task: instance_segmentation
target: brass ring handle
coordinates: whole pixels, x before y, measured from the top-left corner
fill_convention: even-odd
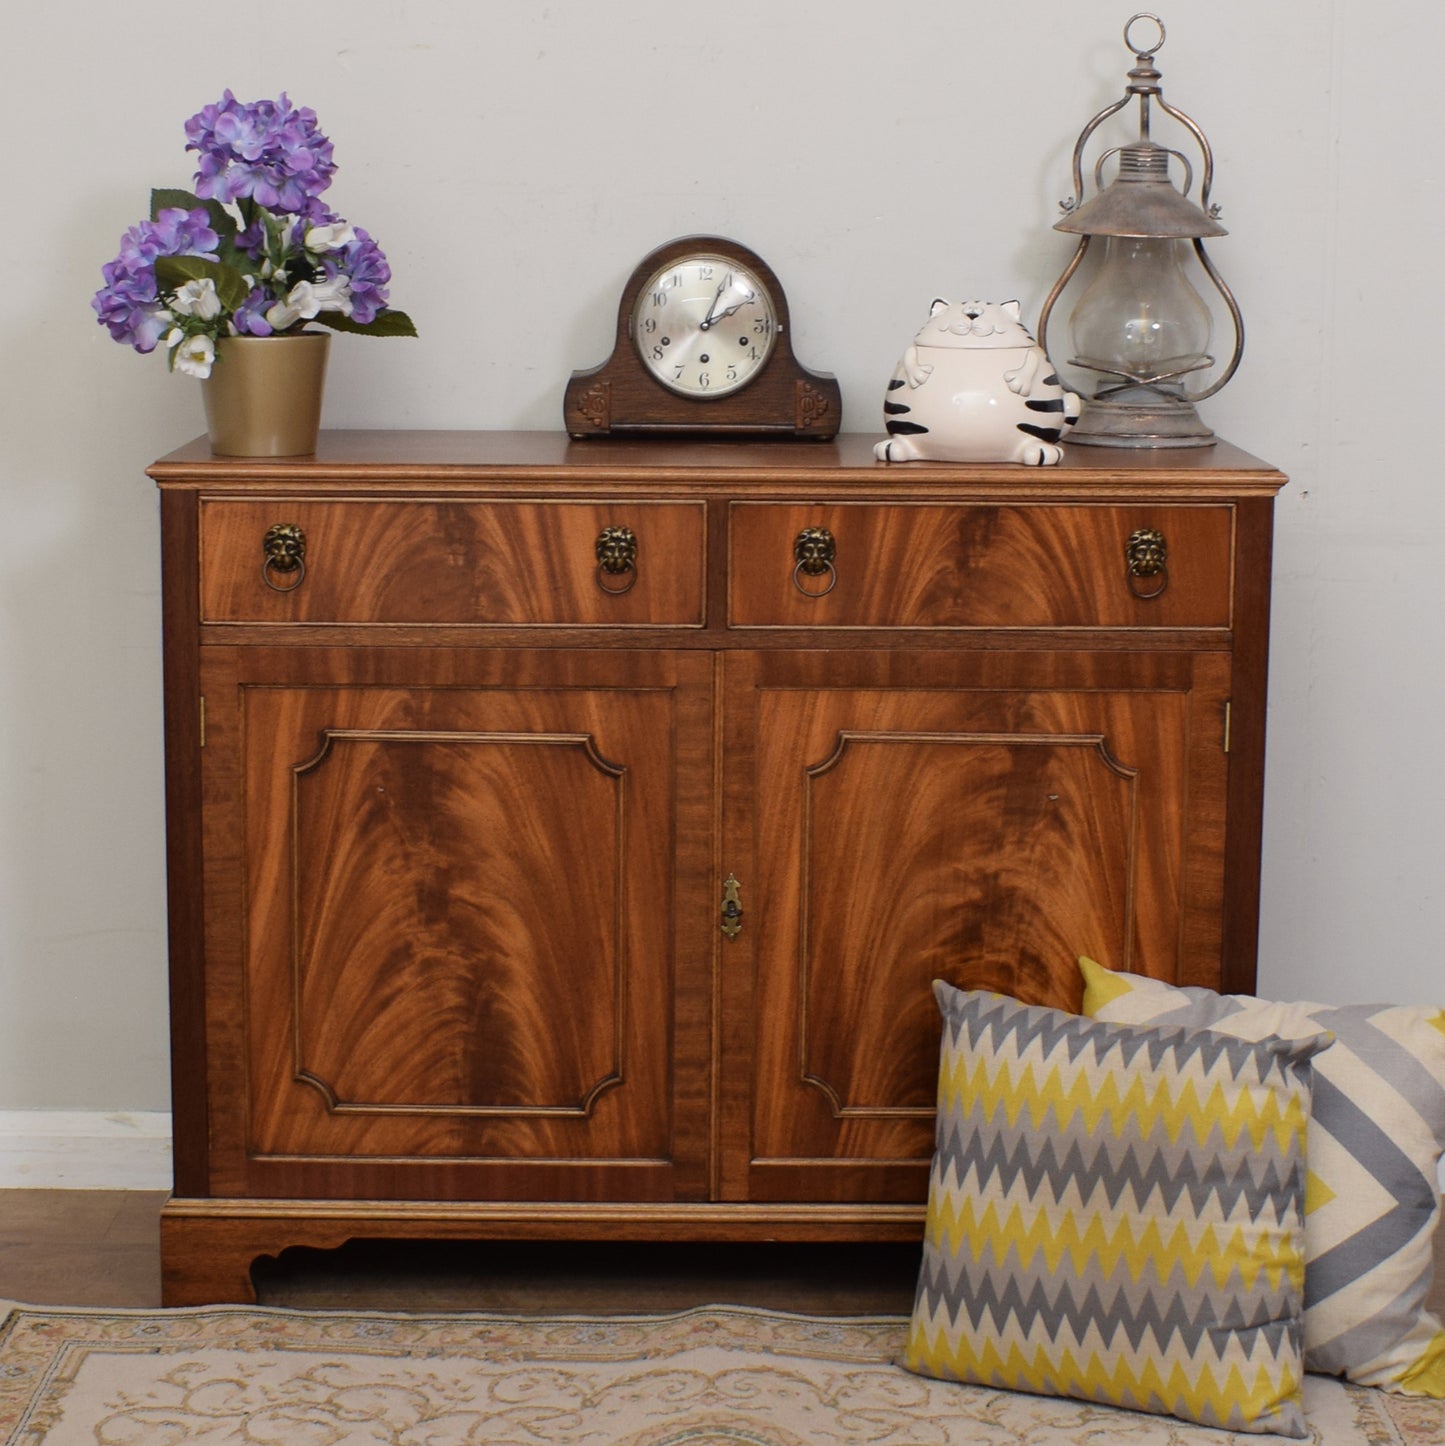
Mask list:
[[[1126,579],[1130,592],[1139,600],[1149,600],[1159,597],[1168,587],[1168,552],[1167,543],[1162,531],[1144,528],[1132,533],[1125,547]],[[1152,586],[1147,583],[1141,587],[1139,579],[1158,580]]]
[[[306,574],[305,556],[306,550],[306,538],[302,528],[294,524],[275,524],[266,532],[263,541],[262,579],[274,591],[286,593],[296,590],[304,582]],[[284,586],[273,579],[273,573],[291,578]]]
[[[793,551],[795,562],[792,577],[794,587],[806,597],[821,598],[831,592],[837,584],[837,573],[834,563],[836,555],[836,542],[829,529],[818,527],[803,528],[795,540]],[[815,578],[826,577],[826,585],[816,589],[805,587],[801,579],[805,576]]]
[[[636,536],[628,527],[610,526],[603,529],[596,540],[595,551],[598,565],[596,575],[597,584],[603,592],[616,596],[627,593],[635,585],[637,578],[636,562],[638,547]],[[624,578],[621,586],[610,585],[606,578]]]

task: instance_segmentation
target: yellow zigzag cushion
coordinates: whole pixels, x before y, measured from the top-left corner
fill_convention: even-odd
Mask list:
[[[1308,1142],[1309,1176],[1306,1198],[1305,1361],[1308,1369],[1403,1393],[1445,1397],[1445,1333],[1438,1318],[1424,1307],[1433,1279],[1433,1239],[1440,1213],[1437,1166],[1445,1146],[1445,1010],[1395,1005],[1336,1006],[1308,1003],[1277,1003],[1249,996],[1224,996],[1199,987],[1181,988],[1083,960],[1084,1012],[1101,1020],[1211,1030],[1251,1040],[1271,1035],[1303,1037],[1328,1029],[1335,1041],[1316,1058]]]
[[[1109,1403],[1232,1430],[1306,1436],[1302,1405],[1304,1143],[1309,1109],[1310,1059],[1328,1040],[1246,1042],[1208,1033],[1109,1024],[936,982],[933,989],[944,1019],[936,1133],[923,1260],[903,1364],[928,1376]]]

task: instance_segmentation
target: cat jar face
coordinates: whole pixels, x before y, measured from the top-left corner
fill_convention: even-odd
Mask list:
[[[1034,338],[1020,320],[1020,305],[1016,300],[1000,303],[973,301],[952,303],[940,298],[933,301],[929,317],[915,337],[915,345],[931,347],[989,348],[1027,347],[1034,344]]]

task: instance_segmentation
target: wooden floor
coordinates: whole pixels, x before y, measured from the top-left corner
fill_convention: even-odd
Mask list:
[[[334,1252],[294,1250],[258,1263],[253,1272],[262,1304],[304,1308],[512,1311],[607,1313],[671,1310],[718,1302],[826,1314],[904,1314],[911,1308],[919,1246],[762,1245],[422,1244],[359,1242]],[[0,1190],[0,1299],[74,1306],[153,1307],[161,1303],[157,1223],[164,1193],[114,1191]]]

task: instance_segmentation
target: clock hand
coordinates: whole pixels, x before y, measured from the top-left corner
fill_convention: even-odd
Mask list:
[[[714,296],[709,304],[708,311],[699,328],[704,331],[710,328],[716,318],[714,315],[715,309],[723,294],[730,284],[731,276],[725,276],[718,286]]]
[[[709,307],[709,313],[701,325],[702,330],[710,329],[712,325],[734,314],[745,306],[752,303],[756,298],[754,293],[750,291],[745,293],[742,300],[737,303],[714,315],[713,310],[719,297],[714,299],[713,307]]]

